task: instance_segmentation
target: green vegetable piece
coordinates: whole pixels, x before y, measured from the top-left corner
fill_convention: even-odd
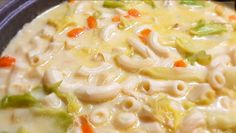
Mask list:
[[[204,0],[181,0],[180,3],[181,4],[185,5],[198,6],[205,6],[205,4]]]
[[[200,49],[196,47],[198,46],[193,45],[189,42],[188,41],[183,39],[177,38],[176,41],[177,48],[182,52],[189,54],[193,54],[198,52],[199,50]]]
[[[156,6],[153,0],[143,0],[145,3],[149,5],[153,8],[157,7]]]
[[[29,133],[25,128],[21,127],[17,130],[17,133]]]
[[[43,108],[37,108],[32,110],[35,115],[40,117],[44,117],[51,118],[55,120],[55,125],[56,125],[61,128],[65,132],[67,132],[69,128],[73,123],[73,117],[69,114],[66,112],[62,110],[55,109]]]
[[[1,100],[0,107],[3,108],[7,108],[11,107],[14,108],[29,107],[35,106],[37,104],[37,100],[29,93],[25,93],[27,94],[19,95],[6,96]]]
[[[190,32],[192,35],[201,36],[213,35],[222,33],[227,31],[227,29],[225,25],[221,23],[217,23],[213,22],[206,23],[205,21],[201,20],[199,21],[198,21],[196,26],[192,27],[190,30]]]
[[[59,91],[56,91],[55,94],[63,101],[67,104],[67,110],[69,113],[78,114],[80,112],[81,106],[81,105],[77,98],[74,94],[70,93],[63,93]]]
[[[176,68],[158,67],[151,67],[149,68],[145,68],[141,70],[140,69],[140,74],[146,76],[147,76],[154,79],[169,80],[182,80],[188,82],[205,82],[207,77],[207,71],[198,70],[194,70],[186,68]]]
[[[118,25],[118,29],[122,30],[127,28],[131,26],[133,23],[134,22],[131,22],[124,17],[121,17],[120,19],[121,23]]]
[[[59,86],[61,85],[62,81],[60,81],[58,82],[53,84],[49,86],[44,86],[44,89],[46,93],[56,92],[57,91]]]
[[[197,62],[202,65],[206,65],[210,64],[210,63],[212,59],[211,55],[206,54],[206,52],[205,51],[201,51],[191,56],[187,57],[187,59],[193,66],[194,62]]]
[[[99,18],[102,14],[100,11],[95,11],[93,15],[95,18]]]
[[[63,93],[58,90],[58,87],[61,85],[62,81],[58,82],[48,87],[46,86],[45,85],[44,89],[47,93],[51,93],[53,92],[63,101],[67,104],[67,108],[68,112],[72,113],[76,113],[80,112],[81,107],[80,104],[80,103],[75,95],[71,93]]]
[[[103,7],[110,8],[120,8],[125,7],[125,4],[123,2],[114,0],[105,0],[103,4]]]

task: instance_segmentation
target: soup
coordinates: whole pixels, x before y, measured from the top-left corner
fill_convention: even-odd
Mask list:
[[[236,15],[234,11],[222,5],[209,1],[187,0],[173,1],[169,0],[157,1],[148,0],[130,1],[115,1],[110,0],[100,1],[78,1],[70,0],[48,10],[23,27],[11,41],[0,57],[0,133],[7,133],[118,133],[236,133],[236,127],[236,41]]]

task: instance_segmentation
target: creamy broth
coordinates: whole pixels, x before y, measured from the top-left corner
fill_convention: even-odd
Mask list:
[[[234,11],[228,8],[210,1],[186,0],[175,1],[169,0],[154,1],[150,0],[130,1],[76,1],[70,0],[48,10],[23,27],[11,41],[0,57],[0,133],[61,133],[65,132],[70,133],[227,133],[236,133],[236,85],[235,81],[236,77],[236,35],[235,31],[236,25],[236,15]]]

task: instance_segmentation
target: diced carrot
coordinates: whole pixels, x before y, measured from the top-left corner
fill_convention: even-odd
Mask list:
[[[68,0],[69,3],[74,3],[76,1],[74,0]]]
[[[13,64],[17,61],[16,60],[14,57],[6,56],[2,56],[4,57],[0,57],[0,67],[11,67],[13,65],[15,65]]]
[[[128,13],[130,16],[137,17],[141,16],[140,13],[137,9],[132,9],[128,10]]]
[[[93,127],[90,125],[86,117],[87,116],[80,116],[80,120],[81,124],[82,133],[94,133]]]
[[[118,16],[114,16],[112,19],[113,22],[119,22],[120,20],[120,16],[116,15]]]
[[[67,35],[68,37],[73,38],[78,37],[78,35],[80,35],[84,30],[84,28],[75,28],[71,30],[67,33]]]
[[[148,39],[148,37],[151,32],[151,30],[149,29],[145,29],[141,31],[140,34],[139,38],[146,44]]]
[[[180,59],[182,60],[179,60],[175,61],[174,66],[177,67],[187,67],[187,64],[183,61],[185,60]]]
[[[229,15],[229,20],[234,21],[236,20],[236,15],[231,15],[230,17]]]
[[[90,15],[87,19],[87,23],[89,28],[92,29],[96,28],[97,26],[97,22],[95,17],[91,16]]]

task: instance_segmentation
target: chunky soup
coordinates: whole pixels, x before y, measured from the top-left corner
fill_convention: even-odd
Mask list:
[[[128,1],[130,0],[80,1],[69,0],[45,12],[30,23],[26,24],[11,41],[0,57],[0,133],[7,133],[236,133],[236,36],[236,15],[234,11],[221,5],[209,1],[187,0],[162,0],[158,1],[146,0]]]

